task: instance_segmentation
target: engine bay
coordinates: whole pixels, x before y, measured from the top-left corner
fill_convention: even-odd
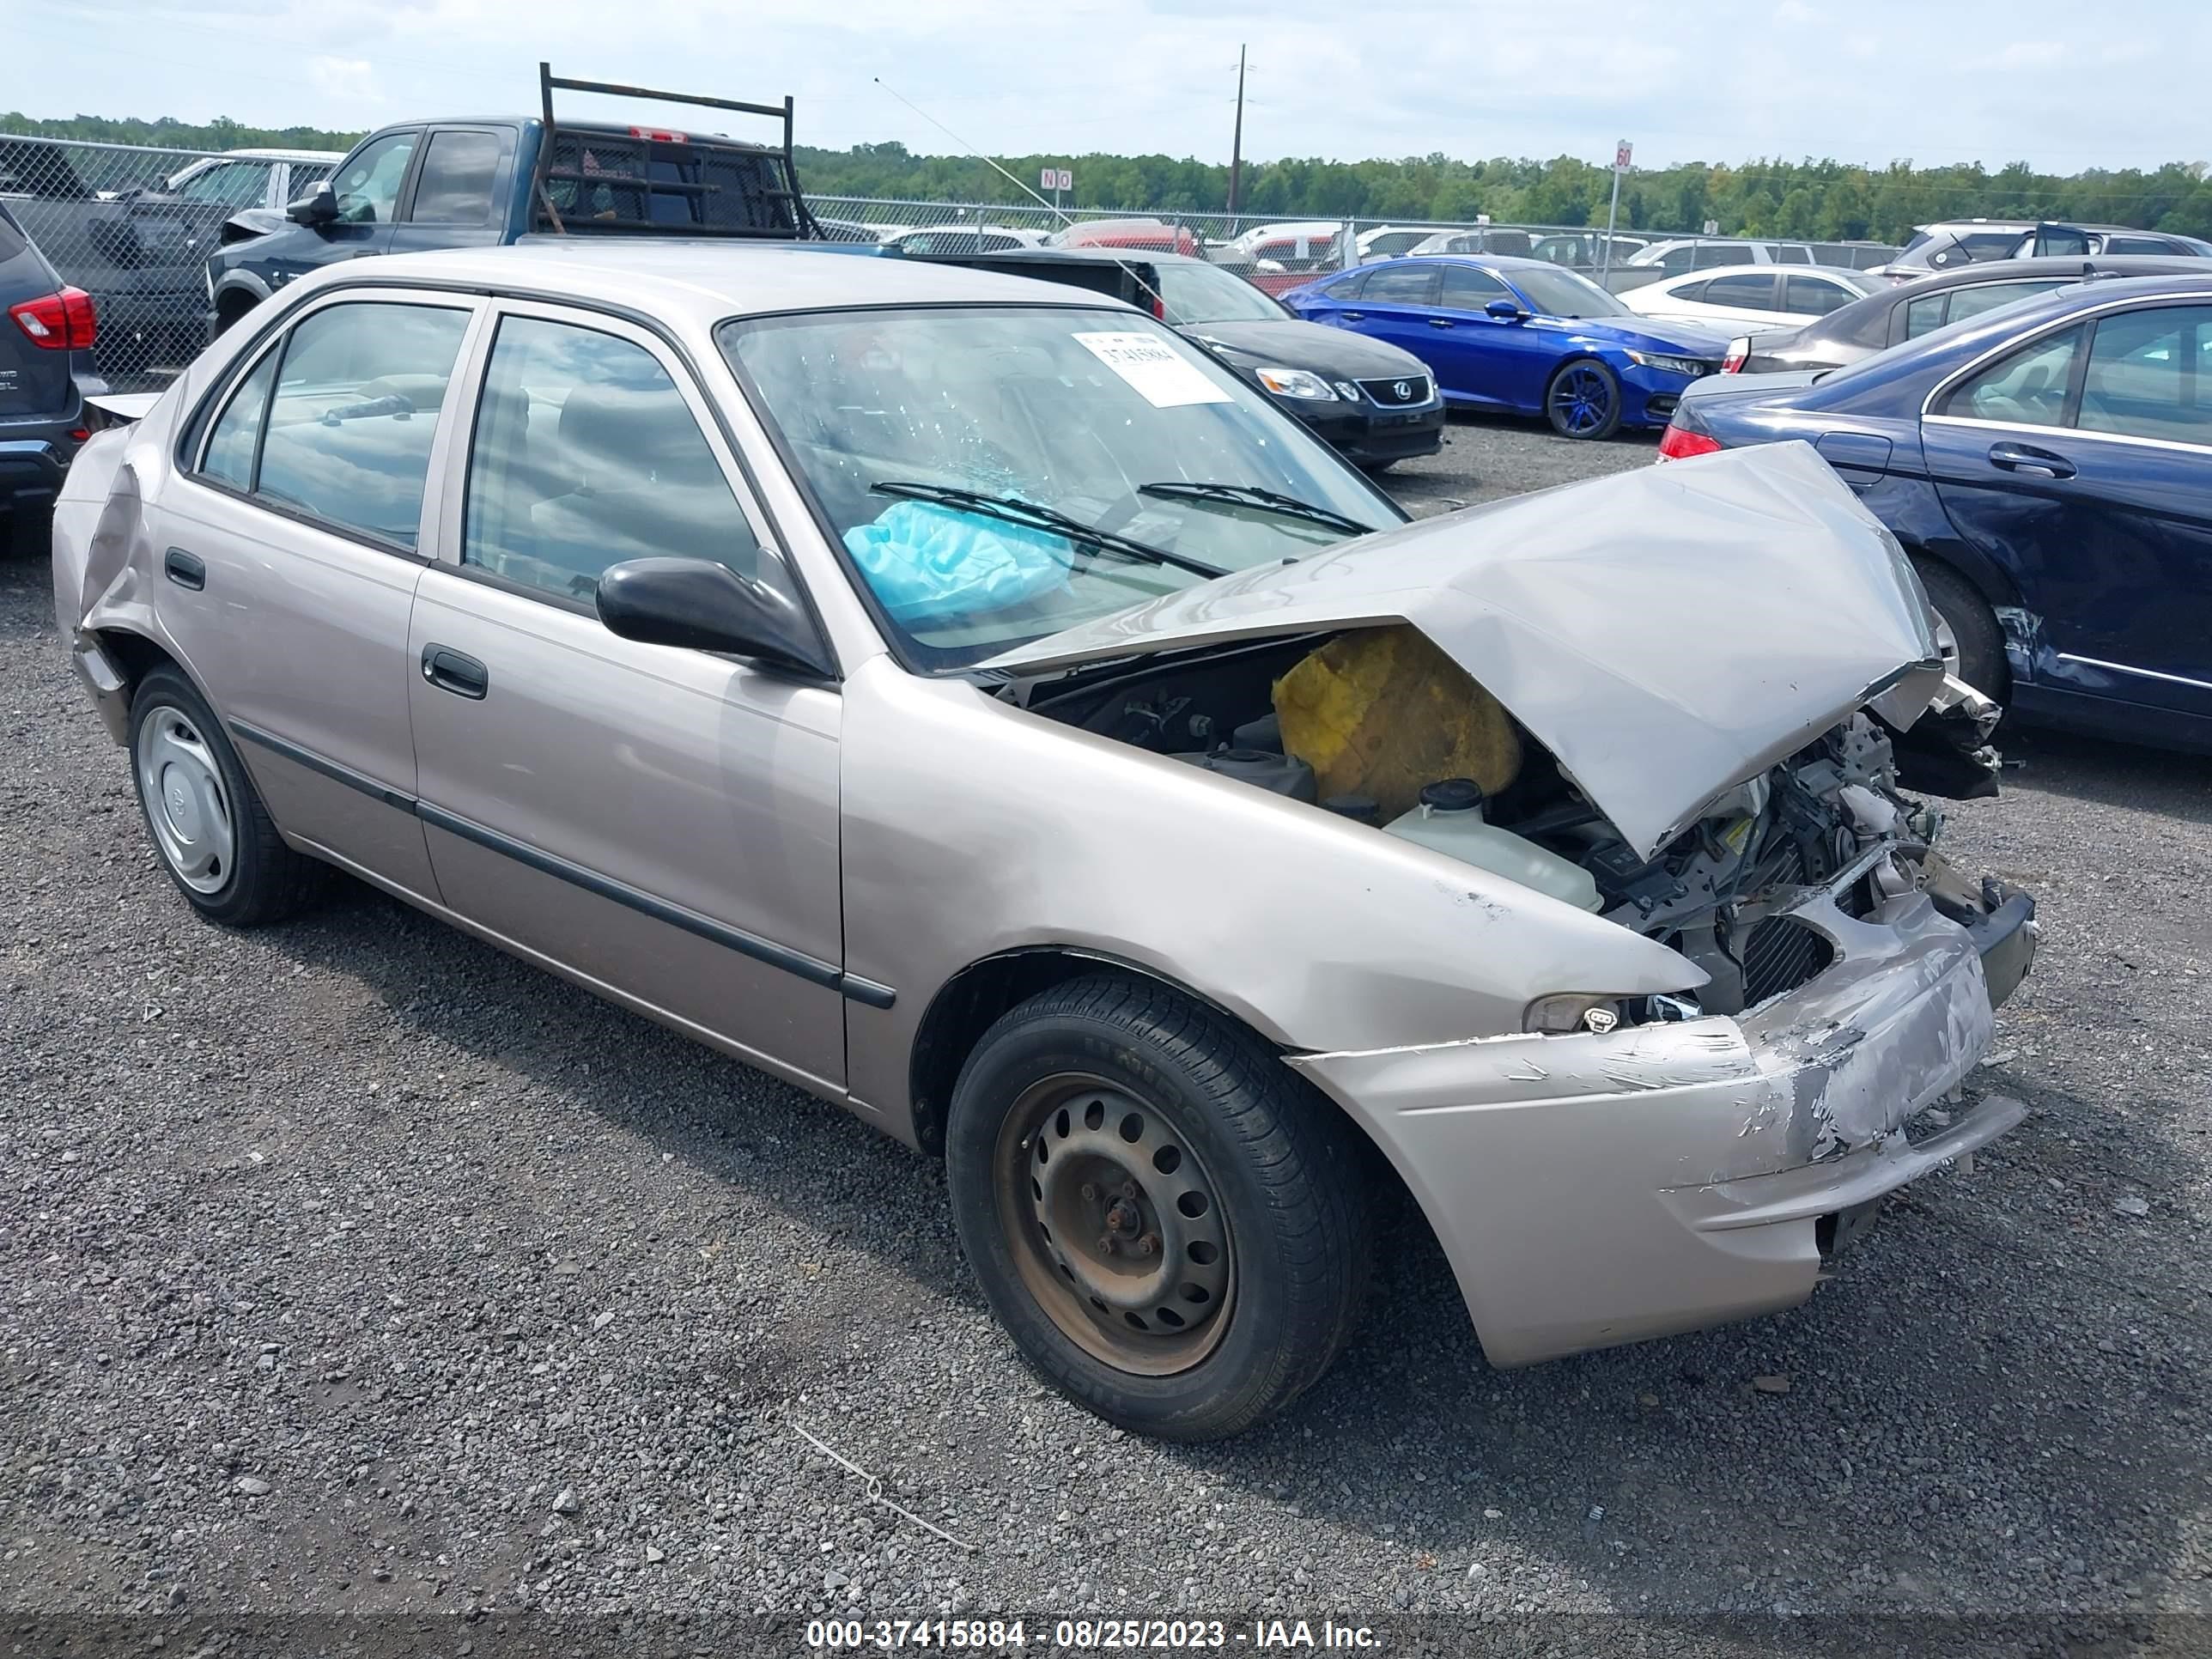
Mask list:
[[[1976,899],[1931,850],[1943,827],[1942,812],[1900,790],[1899,734],[1868,712],[1856,713],[1778,764],[1727,790],[1650,859],[1641,858],[1540,741],[1410,628],[1370,628],[1103,665],[1020,688],[1030,711],[1261,788],[1445,853],[1578,906],[1680,951],[1711,976],[1689,1012],[1738,1013],[1806,982],[1835,960],[1832,941],[1786,914],[1811,889],[1830,888],[1845,915],[1866,916],[1884,899],[1921,887],[1954,920],[1968,920]],[[1984,746],[1960,770],[1964,745],[1985,740],[1995,714],[1985,709],[1942,735],[1937,793],[1984,793],[1995,756]],[[1676,1007],[1623,1009],[1629,1020],[1685,1017]],[[1956,775],[1966,787],[1946,790],[1940,779]]]

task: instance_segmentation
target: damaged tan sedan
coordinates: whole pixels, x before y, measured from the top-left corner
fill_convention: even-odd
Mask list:
[[[1401,1183],[1443,1244],[1488,1357],[1508,1365],[1773,1310],[1800,1302],[1885,1193],[2011,1128],[2024,1109],[1992,1099],[1923,1135],[1914,1117],[1968,1073],[2034,950],[2032,900],[1943,864],[1933,794],[1990,793],[1991,707],[1943,673],[1910,566],[1808,447],[1780,445],[1637,472],[1416,524],[1203,352],[1131,308],[1024,280],[805,250],[606,245],[389,258],[307,279],[225,337],[131,428],[96,437],[75,465],[56,518],[54,576],[63,637],[134,775],[156,850],[190,904],[234,926],[284,915],[331,866],[831,1101],[945,1162],[953,1224],[990,1302],[1030,1360],[1071,1396],[1121,1424],[1184,1439],[1231,1433],[1281,1409],[1322,1373],[1355,1323],[1378,1200]]]

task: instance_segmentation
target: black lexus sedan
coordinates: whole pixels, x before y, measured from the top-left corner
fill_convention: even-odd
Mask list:
[[[1998,260],[1966,264],[1850,301],[1801,328],[1734,339],[1723,365],[1723,373],[1759,374],[1826,369],[1844,366],[1945,325],[2069,284],[2111,277],[2203,274],[2212,268],[2212,259],[2179,256],[2123,255],[2085,258],[2078,255]]]
[[[1135,252],[1100,247],[1018,250],[956,255],[945,261],[1111,291],[1152,309],[1157,315],[1266,392],[1272,399],[1362,470],[1381,473],[1396,461],[1436,453],[1442,447],[1446,409],[1430,368],[1413,354],[1383,342],[1296,319],[1273,298],[1232,272],[1200,258],[1148,250]]]

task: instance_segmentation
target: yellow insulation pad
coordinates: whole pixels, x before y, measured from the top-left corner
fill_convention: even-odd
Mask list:
[[[1314,767],[1322,798],[1347,794],[1372,796],[1384,822],[1415,806],[1421,786],[1443,778],[1472,777],[1490,794],[1504,789],[1516,778],[1522,758],[1517,731],[1502,706],[1454,661],[1412,626],[1401,625],[1348,633],[1308,655],[1274,684],[1273,698],[1285,750]]]

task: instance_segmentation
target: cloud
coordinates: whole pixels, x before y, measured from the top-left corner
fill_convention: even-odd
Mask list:
[[[354,105],[373,106],[380,102],[374,66],[366,60],[318,53],[308,61],[308,75],[311,84],[324,96]]]

